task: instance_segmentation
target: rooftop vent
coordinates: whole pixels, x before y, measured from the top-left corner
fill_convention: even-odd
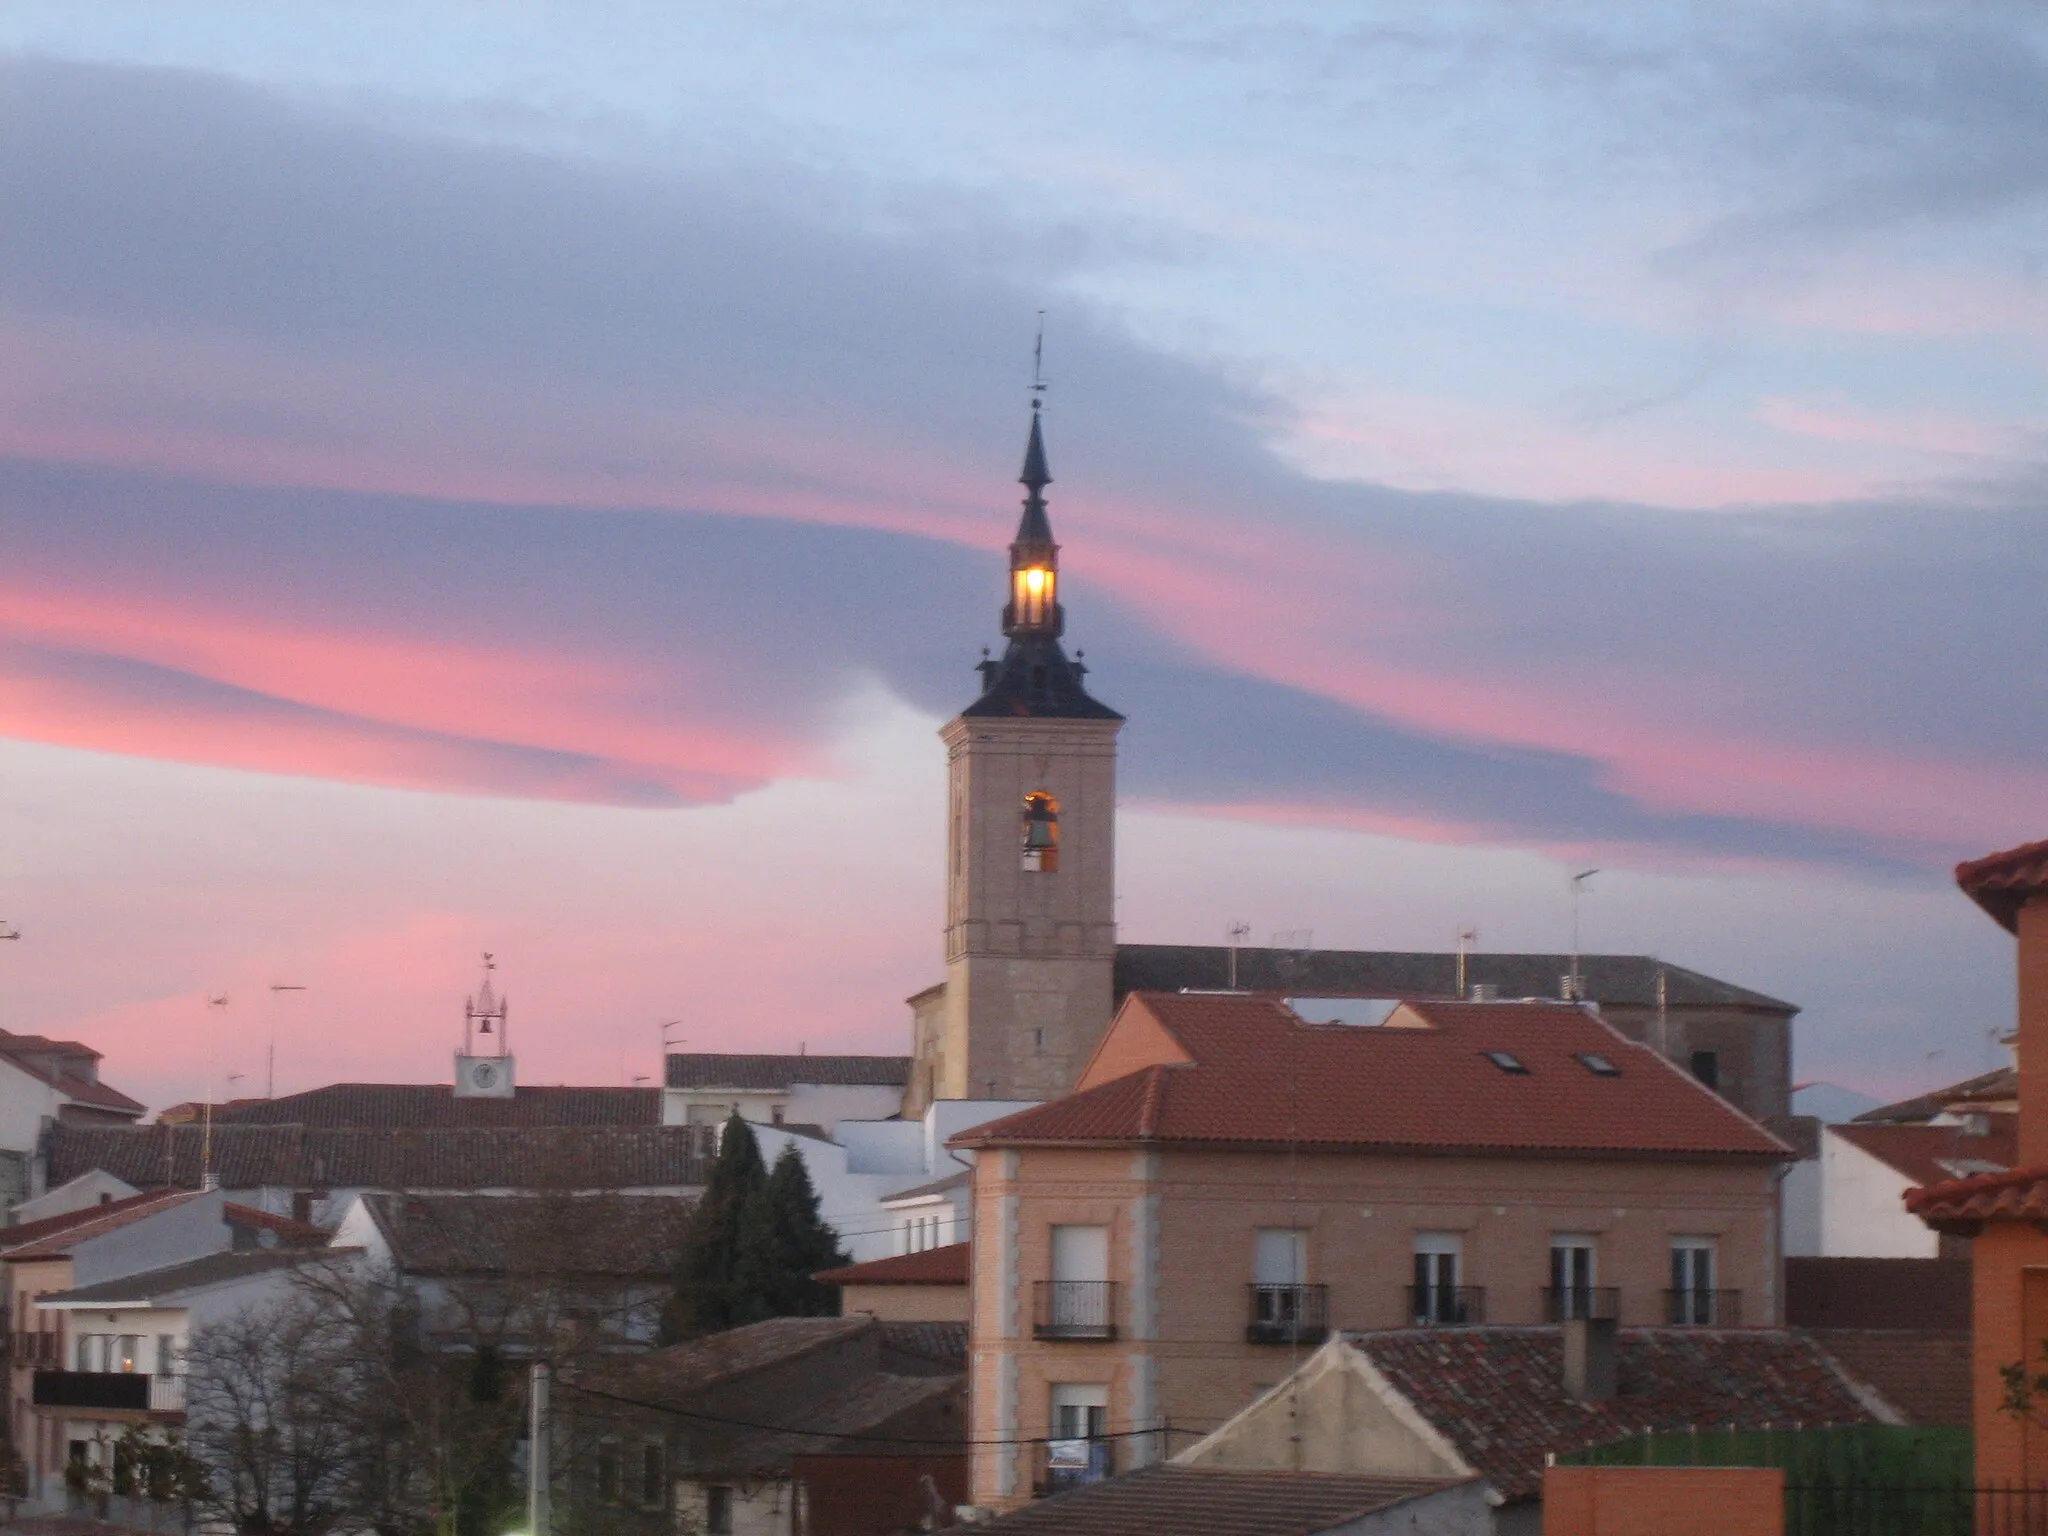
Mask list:
[[[1499,989],[1496,983],[1474,983],[1469,987],[1468,1000],[1474,1002],[1491,1002],[1499,1000]]]

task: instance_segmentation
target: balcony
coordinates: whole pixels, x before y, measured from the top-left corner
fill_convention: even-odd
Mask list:
[[[1252,1284],[1250,1288],[1250,1315],[1245,1335],[1249,1343],[1279,1345],[1318,1345],[1328,1336],[1327,1285],[1280,1285]]]
[[[1740,1290],[1686,1289],[1665,1291],[1665,1322],[1674,1326],[1741,1327],[1741,1294]]]
[[[185,1380],[182,1376],[118,1372],[87,1372],[39,1368],[33,1375],[32,1400],[34,1406],[136,1412],[180,1412],[185,1406]]]
[[[1116,1337],[1115,1314],[1116,1282],[1056,1280],[1034,1283],[1033,1338],[1045,1340],[1111,1340]]]
[[[1619,1318],[1620,1290],[1614,1287],[1547,1287],[1542,1290],[1543,1317],[1547,1323],[1560,1323],[1572,1320],[1615,1320]]]
[[[1417,1327],[1478,1325],[1485,1321],[1484,1287],[1431,1285],[1404,1287],[1411,1326]]]
[[[1103,1481],[1115,1475],[1115,1442],[1102,1439],[1053,1440],[1038,1448],[1038,1461],[1031,1489],[1035,1497],[1045,1497],[1073,1488]]]

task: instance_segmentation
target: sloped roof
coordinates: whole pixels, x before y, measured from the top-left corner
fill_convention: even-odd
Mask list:
[[[838,1286],[855,1285],[966,1285],[969,1279],[971,1244],[963,1242],[816,1272],[811,1278],[821,1283]]]
[[[1863,1112],[1850,1123],[1920,1123],[1943,1113],[1950,1107],[2016,1102],[2018,1090],[2017,1070],[2007,1066],[1929,1092]]]
[[[20,1261],[63,1258],[74,1245],[194,1199],[197,1191],[159,1188],[122,1199],[0,1230],[0,1259]]]
[[[675,1053],[667,1055],[666,1082],[669,1088],[725,1088],[750,1091],[782,1091],[794,1085],[882,1086],[901,1087],[908,1083],[911,1061],[908,1056]]]
[[[2048,891],[2048,840],[2042,840],[1961,863],[1955,869],[1956,884],[2003,927],[2016,932],[2018,911],[2030,898]]]
[[[22,1035],[0,1030],[0,1056],[22,1071],[80,1103],[119,1114],[140,1116],[147,1106],[93,1077],[63,1069],[66,1058],[97,1062],[102,1054],[78,1042],[53,1040],[39,1035]]]
[[[273,1234],[287,1246],[300,1247],[323,1246],[332,1234],[329,1230],[306,1222],[236,1202],[225,1202],[223,1208],[224,1219],[231,1224]]]
[[[1938,1230],[1950,1230],[1967,1236],[1986,1220],[2048,1221],[2048,1166],[2016,1167],[2005,1172],[1943,1181],[1907,1191],[1904,1197],[1907,1210]]]
[[[210,1254],[198,1259],[42,1297],[39,1304],[76,1307],[125,1305],[132,1306],[160,1305],[176,1297],[287,1268],[358,1254],[361,1249],[285,1249],[231,1250]]]
[[[1432,997],[1456,999],[1458,960],[1454,952],[1343,951],[1242,947],[1235,950],[1236,986],[1245,991],[1301,996]],[[1732,1007],[1791,1014],[1797,1005],[1650,956],[1601,954],[1579,956],[1579,974],[1588,998],[1604,1005],[1655,1008],[1661,974],[1668,1007]],[[1229,947],[1119,943],[1113,972],[1117,998],[1133,991],[1215,990],[1232,986]],[[1569,954],[1472,952],[1465,957],[1466,985],[1492,985],[1503,998],[1558,998],[1561,979],[1572,970]]]
[[[702,1185],[705,1168],[695,1128],[677,1126],[543,1127],[516,1129],[323,1128],[292,1125],[215,1124],[212,1134],[214,1168],[224,1188],[473,1190],[566,1187],[595,1188],[688,1188]],[[199,1187],[202,1136],[198,1126],[90,1126],[59,1123],[47,1132],[48,1178],[54,1187],[96,1167],[134,1185]]]
[[[661,1124],[661,1092],[658,1088],[541,1086],[516,1088],[511,1099],[457,1098],[447,1084],[339,1083],[269,1100],[248,1100],[215,1109],[215,1123],[282,1124],[339,1128],[392,1127],[447,1128],[503,1128],[549,1126],[655,1126]]]
[[[1576,1005],[1515,1003],[1410,1003],[1427,1028],[1306,1025],[1276,999],[1232,994],[1137,994],[1126,1001],[1110,1040],[1134,1008],[1150,1013],[1193,1060],[1147,1067],[1047,1104],[964,1131],[951,1144],[1137,1143],[1270,1145],[1466,1153],[1545,1151],[1562,1153],[1787,1158],[1788,1147],[1650,1049],[1634,1044]],[[1507,1052],[1528,1070],[1504,1072],[1486,1053]],[[1578,1057],[1601,1056],[1620,1070],[1601,1076]]]
[[[1963,1125],[1871,1124],[1854,1123],[1830,1128],[1830,1134],[1878,1159],[1918,1187],[1955,1178],[2008,1170],[2017,1160],[2017,1117],[2008,1113],[1989,1116],[1990,1128],[1986,1135],[1971,1135]]]
[[[872,1318],[780,1318],[729,1330],[637,1356],[618,1359],[579,1373],[579,1378],[625,1394],[663,1402],[687,1402],[691,1395],[717,1383],[746,1376],[846,1341],[877,1326]]]
[[[424,1195],[367,1194],[363,1201],[392,1248],[398,1266],[405,1273],[431,1275],[524,1272],[542,1269],[585,1277],[665,1279],[671,1273],[691,1203],[673,1196],[571,1195]]]
[[[1854,1378],[1871,1386],[1912,1424],[1922,1426],[1969,1426],[1972,1421],[1972,1356],[1970,1332],[1896,1329],[1828,1329],[1809,1331],[1812,1338]]]
[[[1546,1454],[1576,1450],[1649,1430],[1679,1431],[1695,1426],[1834,1425],[1873,1421],[1872,1413],[1829,1357],[1805,1335],[1774,1329],[1625,1329],[1617,1332],[1617,1396],[1602,1403],[1581,1403],[1562,1389],[1562,1332],[1556,1327],[1403,1329],[1344,1336],[1509,1503],[1539,1497]]]
[[[1160,1464],[1052,1496],[974,1528],[978,1531],[1063,1536],[1310,1536],[1458,1485],[1461,1480],[1286,1471],[1256,1471]]]

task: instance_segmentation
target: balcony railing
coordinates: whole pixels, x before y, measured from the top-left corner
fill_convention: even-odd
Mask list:
[[[1108,1281],[1082,1281],[1058,1280],[1037,1282],[1034,1287],[1033,1335],[1039,1339],[1106,1340],[1116,1338],[1115,1313],[1116,1283]]]
[[[61,1355],[62,1335],[56,1332],[19,1330],[11,1333],[9,1352],[14,1364],[21,1366],[39,1366],[56,1367]]]
[[[1667,1324],[1675,1326],[1741,1327],[1741,1292],[1737,1290],[1707,1289],[1687,1289],[1664,1291]]]
[[[1459,1326],[1480,1324],[1485,1321],[1484,1288],[1463,1286],[1412,1286],[1404,1287],[1412,1326]]]
[[[1571,1320],[1613,1320],[1619,1318],[1620,1290],[1614,1287],[1547,1287],[1542,1290],[1543,1314],[1546,1323],[1560,1323]]]
[[[1033,1496],[1044,1497],[1072,1488],[1103,1481],[1115,1474],[1115,1442],[1107,1439],[1084,1439],[1054,1440],[1039,1448],[1039,1458],[1033,1481]]]
[[[1250,1314],[1246,1332],[1248,1342],[1259,1344],[1305,1345],[1320,1344],[1328,1334],[1327,1285],[1250,1285]]]

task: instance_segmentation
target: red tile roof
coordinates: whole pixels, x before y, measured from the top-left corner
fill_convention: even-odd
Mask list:
[[[1622,1329],[1616,1335],[1618,1394],[1607,1402],[1581,1403],[1562,1389],[1562,1335],[1556,1327],[1489,1327],[1397,1330],[1345,1336],[1509,1503],[1539,1497],[1546,1453],[1578,1450],[1649,1430],[1678,1431],[1696,1426],[1833,1425],[1872,1421],[1872,1414],[1824,1351],[1802,1334],[1774,1329]]]
[[[2002,1219],[2034,1221],[2048,1220],[2048,1166],[2014,1168],[2002,1173],[1948,1180],[1905,1192],[1905,1208],[1939,1230],[1953,1228],[1968,1234],[1985,1220]]]
[[[1184,1064],[1147,1066],[1056,1101],[962,1132],[953,1146],[1095,1142],[1318,1146],[1442,1152],[1539,1151],[1785,1158],[1785,1144],[1648,1048],[1633,1044],[1587,1011],[1565,1004],[1412,1002],[1403,1005],[1427,1027],[1310,1026],[1274,999],[1240,995],[1132,994],[1098,1055],[1108,1061],[1117,1030],[1139,1008],[1151,1016],[1191,1059]],[[1503,1071],[1487,1052],[1509,1052],[1527,1072]],[[1579,1057],[1604,1057],[1619,1073],[1603,1076]]]
[[[1874,1157],[1917,1185],[1930,1185],[1956,1178],[2009,1170],[2017,1160],[2016,1116],[2008,1114],[1988,1115],[1989,1133],[1972,1136],[1963,1125],[1851,1124],[1832,1127],[1830,1133]]]
[[[297,1247],[324,1246],[332,1234],[328,1229],[236,1202],[224,1202],[223,1217],[230,1223],[274,1232],[285,1245]]]
[[[1921,1123],[1947,1111],[2017,1105],[2017,1069],[2007,1066],[1932,1091],[1861,1113],[1850,1123]]]
[[[1925,1426],[1966,1426],[1972,1423],[1972,1356],[1970,1331],[1926,1331],[1902,1329],[1833,1329],[1811,1331],[1810,1336],[1855,1379],[1873,1387],[1886,1401],[1902,1411],[1910,1424]]]
[[[456,1098],[448,1084],[339,1083],[273,1099],[241,1100],[214,1108],[215,1124],[288,1124],[328,1128],[514,1128],[560,1126],[658,1126],[663,1122],[659,1088],[550,1086],[518,1087],[510,1099]]]
[[[2016,930],[2018,910],[2029,898],[2048,891],[2048,839],[1964,862],[1956,866],[1955,877],[1960,888],[2009,931]]]
[[[1158,1464],[1044,1499],[972,1529],[1004,1534],[1055,1536],[1314,1536],[1455,1486],[1465,1480],[1276,1470],[1260,1471]],[[1373,1529],[1414,1528],[1399,1514]]]
[[[147,1106],[83,1073],[64,1069],[66,1060],[96,1063],[102,1054],[74,1041],[57,1041],[38,1035],[22,1035],[0,1030],[0,1053],[11,1065],[82,1104],[136,1117],[143,1113]]]
[[[157,1190],[0,1230],[0,1260],[17,1261],[63,1258],[76,1244],[196,1198],[196,1192],[180,1190]]]
[[[971,1244],[963,1242],[818,1272],[811,1278],[828,1285],[926,1284],[967,1285],[969,1278]]]

